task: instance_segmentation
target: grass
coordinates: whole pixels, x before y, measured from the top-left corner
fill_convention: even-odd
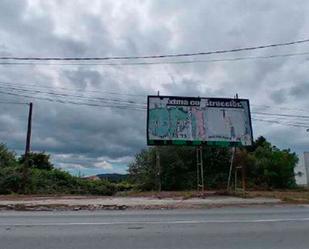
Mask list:
[[[252,198],[259,197],[270,198],[274,198],[279,199],[286,203],[303,204],[309,204],[309,189],[303,188],[299,188],[291,190],[276,190],[268,191],[270,190],[260,191],[246,191],[245,193],[239,192],[234,193],[233,191],[229,193],[225,191],[207,191],[203,192],[193,191],[165,191],[159,192],[155,191],[141,192],[126,192],[124,196],[131,197],[153,197],[161,199],[162,198],[179,198],[183,199],[198,198],[206,198],[210,196],[235,196],[245,198]]]
[[[304,204],[309,204],[309,189],[308,189],[303,188],[303,189],[288,190],[284,190],[264,191],[250,191],[245,194],[249,197],[263,197],[276,198],[282,200],[282,201],[287,203]]]
[[[160,192],[156,191],[146,191],[142,192],[136,191],[130,191],[118,192],[113,196],[118,197],[143,197],[163,199],[165,198],[180,199],[184,200],[194,198],[206,198],[212,196],[232,196],[244,198],[254,198],[258,197],[269,198],[274,198],[282,200],[284,203],[299,204],[309,204],[309,189],[301,188],[290,190],[271,190],[260,191],[253,190],[244,192],[227,192],[226,190],[208,191],[201,192],[197,191],[164,191]],[[60,198],[75,195],[17,195],[12,195],[0,196],[1,201],[2,200],[29,199],[34,198],[40,198],[49,197]],[[89,198],[91,195],[79,195],[79,198]]]
[[[134,191],[120,192],[115,195],[115,196],[124,197],[147,197],[163,199],[164,198],[180,198],[184,199],[197,198],[201,198],[206,197],[211,195],[215,195],[216,191],[203,191],[205,192],[191,190],[193,191],[160,191],[162,192],[156,191]]]

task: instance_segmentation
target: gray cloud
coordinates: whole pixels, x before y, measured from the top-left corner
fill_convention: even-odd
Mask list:
[[[296,98],[308,98],[309,94],[309,83],[301,83],[297,85],[291,87],[289,92],[290,92],[291,95]]]
[[[276,90],[271,93],[271,97],[273,101],[277,104],[281,104],[285,102],[287,98],[287,92],[283,89],[279,89],[281,90]]]

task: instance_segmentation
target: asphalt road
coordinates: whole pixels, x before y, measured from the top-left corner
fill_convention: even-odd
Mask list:
[[[71,249],[126,248],[130,249],[165,248],[190,249],[199,248],[259,249],[263,248],[282,249],[309,249],[309,207],[301,206],[287,206],[289,207],[229,208],[194,210],[125,211],[102,211],[52,212],[0,212],[0,249]]]

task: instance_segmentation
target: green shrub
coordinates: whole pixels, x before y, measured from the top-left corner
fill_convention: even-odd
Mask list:
[[[34,168],[40,169],[51,170],[53,169],[53,165],[50,161],[50,155],[49,155],[44,152],[30,152],[28,155],[29,167]],[[23,155],[18,159],[19,164],[23,164],[25,161],[25,155]]]
[[[1,143],[0,144],[0,168],[7,167],[12,167],[17,166],[16,154],[13,152],[9,151],[5,144]]]
[[[84,179],[77,177],[73,176],[68,173],[58,169],[44,170],[34,168],[29,170],[28,175],[28,179],[26,183],[25,193],[30,194],[78,194],[101,195],[111,195],[115,193],[116,189],[116,185],[105,181],[95,181]],[[0,194],[20,193],[23,191],[22,186],[23,179],[20,167],[8,167],[4,168],[0,168]]]
[[[7,167],[3,168],[0,168],[0,194],[4,194],[19,193],[21,189],[22,180],[22,176],[20,168],[16,167]]]

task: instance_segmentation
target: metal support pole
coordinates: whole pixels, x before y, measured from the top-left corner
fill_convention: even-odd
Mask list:
[[[204,177],[203,162],[203,149],[201,145],[200,147],[200,159],[201,175],[201,188],[203,192],[204,190]]]
[[[197,167],[197,191],[199,191],[200,181],[200,170],[199,161],[199,157],[198,146],[196,149],[196,161],[197,165],[196,163]]]
[[[158,187],[158,191],[161,192],[161,173],[160,158],[159,148],[157,146],[156,148],[156,161],[157,177]]]
[[[242,187],[244,194],[246,190],[246,170],[245,165],[242,165],[241,172],[242,170]]]
[[[237,178],[238,168],[235,168],[234,175],[235,173],[234,180],[234,190],[236,193],[237,189]]]
[[[197,190],[200,191],[198,190],[204,191],[204,177],[203,160],[203,150],[202,146],[198,146],[197,148],[196,146],[196,151],[197,169]]]
[[[236,150],[234,146],[232,149],[232,155],[230,163],[230,166],[228,178],[227,191],[231,190],[230,189],[230,186],[232,171],[234,158],[235,154],[235,150]]]

